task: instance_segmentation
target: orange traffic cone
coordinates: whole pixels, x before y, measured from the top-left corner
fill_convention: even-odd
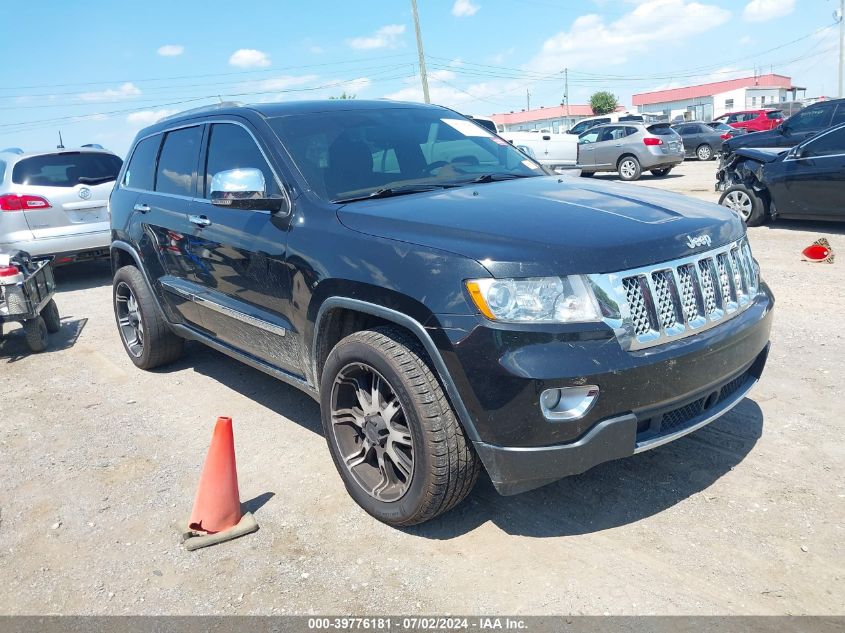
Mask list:
[[[242,514],[240,503],[231,417],[219,417],[216,423],[211,443],[202,472],[192,512],[184,535],[187,549],[191,550],[232,539],[257,530],[258,526],[250,513]]]

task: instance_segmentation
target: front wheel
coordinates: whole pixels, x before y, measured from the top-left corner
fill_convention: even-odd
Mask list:
[[[408,526],[424,522],[447,511],[462,501],[475,485],[480,469],[479,462],[438,381],[427,364],[425,353],[415,339],[397,328],[380,327],[351,334],[339,342],[328,356],[321,379],[321,408],[323,428],[334,463],[349,493],[358,505],[378,520],[394,526]]]
[[[44,318],[39,315],[35,318],[26,320],[23,325],[23,329],[27,345],[32,352],[39,353],[46,350],[48,342],[48,330]]]
[[[750,188],[744,185],[733,185],[724,191],[720,197],[719,204],[735,210],[746,223],[749,226],[757,226],[763,224],[765,220],[765,201]]]
[[[639,161],[634,156],[626,156],[619,161],[618,170],[621,180],[626,181],[634,181],[640,178],[642,171]]]

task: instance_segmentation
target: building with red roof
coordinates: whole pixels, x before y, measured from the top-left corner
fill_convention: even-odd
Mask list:
[[[636,94],[632,95],[632,103],[640,113],[648,113],[658,115],[673,120],[680,117],[690,120],[711,120],[728,112],[756,109],[778,108],[779,104],[796,100],[796,91],[805,91],[805,88],[794,86],[790,77],[776,74],[760,75]]]
[[[545,130],[552,132],[563,132],[582,119],[595,116],[589,105],[572,104],[543,107],[515,112],[493,114],[489,116],[502,131],[520,131]],[[625,108],[620,106],[616,111],[625,111]]]

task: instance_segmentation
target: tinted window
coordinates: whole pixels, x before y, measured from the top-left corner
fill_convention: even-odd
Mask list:
[[[125,186],[143,190],[152,191],[153,187],[156,160],[161,140],[161,135],[155,135],[139,142],[136,146],[124,175],[123,184]]]
[[[669,125],[665,124],[655,124],[648,127],[647,130],[652,134],[660,136],[672,136],[676,134],[676,133]]]
[[[266,193],[270,195],[280,194],[279,188],[272,171],[253,138],[244,128],[231,124],[216,124],[212,126],[206,163],[206,179],[205,196],[209,197],[211,180],[212,176],[221,171],[243,168],[253,168],[261,170],[264,176]]]
[[[599,141],[603,141],[618,140],[622,139],[625,135],[625,128],[620,126],[610,126],[612,127],[603,128],[600,134]]]
[[[639,130],[635,127],[624,127],[626,136],[637,134]]]
[[[834,126],[841,123],[845,123],[845,103],[840,103],[837,107],[830,125]],[[0,170],[0,174],[2,174],[2,170]],[[2,179],[1,175],[0,179]]]
[[[625,115],[627,116],[622,116],[617,120],[620,122],[633,122],[631,121],[641,122],[645,119],[640,115]]]
[[[474,119],[475,123],[485,128],[494,133],[497,133],[496,124],[492,120],[482,119]]]
[[[378,189],[400,186],[446,186],[466,183],[484,174],[522,176],[545,175],[542,169],[505,141],[472,122],[449,111],[434,108],[392,107],[386,106],[378,109],[352,109],[276,117],[268,121],[312,189],[318,194],[330,200],[340,200],[368,195]]]
[[[805,109],[789,118],[787,126],[789,131],[796,132],[809,131],[821,129],[827,127],[831,114],[832,106],[827,106],[823,107],[813,107]]]
[[[803,146],[803,156],[822,156],[836,154],[840,155],[845,153],[845,127],[827,133]]]
[[[0,182],[1,184],[4,179],[5,175],[6,164],[4,161],[0,160]]]
[[[122,161],[115,155],[103,153],[61,152],[63,153],[38,156],[24,159],[15,164],[12,174],[13,183],[35,186],[72,187],[78,184],[94,185],[116,180]]]
[[[603,118],[599,119],[595,119],[586,121],[582,121],[577,124],[571,128],[570,133],[575,134],[580,134],[596,126],[610,122],[610,118]]]
[[[199,151],[202,135],[202,127],[198,126],[171,131],[166,134],[160,156],[156,173],[155,188],[156,192],[189,196],[193,196],[195,178]]]
[[[770,119],[778,119],[783,118],[783,113],[780,111],[774,111],[766,113],[767,118]]]

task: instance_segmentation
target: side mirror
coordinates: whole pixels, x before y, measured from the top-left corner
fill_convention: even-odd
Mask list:
[[[799,146],[795,146],[791,151],[791,154],[792,158],[796,159],[800,159],[803,157],[804,151],[803,153],[803,148]]]
[[[286,215],[290,210],[287,198],[282,196],[268,197],[266,193],[266,185],[264,176],[261,170],[253,168],[244,168],[221,171],[212,176],[210,198],[212,204],[216,206],[248,210],[265,210]]]
[[[776,128],[777,131],[781,134],[785,134],[787,133],[787,129],[784,123],[780,123]]]

